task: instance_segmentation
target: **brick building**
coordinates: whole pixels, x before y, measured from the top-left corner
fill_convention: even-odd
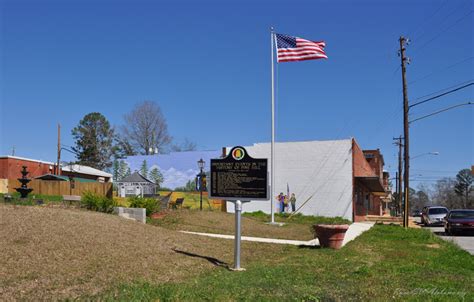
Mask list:
[[[354,139],[344,140],[295,142],[275,143],[275,195],[281,192],[284,194],[295,193],[297,199],[296,206],[303,215],[338,216],[354,221],[364,221],[367,215],[383,215],[385,207],[384,202],[389,195],[388,178],[388,173],[383,171],[384,161],[380,150],[362,150]],[[270,143],[259,143],[245,148],[252,157],[259,158],[270,158]],[[243,212],[261,211],[269,213],[271,209],[269,202],[261,201],[250,201],[243,206]],[[229,202],[226,209],[232,213],[235,207]],[[279,211],[278,203],[275,201],[275,212]]]
[[[15,179],[21,177],[21,172],[22,166],[26,166],[29,172],[28,177],[32,178],[46,174],[54,173],[57,164],[50,162],[14,156],[0,156],[0,179]]]
[[[14,156],[0,156],[0,193],[4,193],[8,192],[8,179],[17,179],[21,177],[21,172],[22,166],[26,166],[29,173],[26,177],[33,178],[50,174],[55,174],[57,164],[50,162]],[[112,174],[100,170],[85,166],[73,164],[75,165],[67,165],[61,166],[61,176],[86,179],[101,182],[112,182]]]

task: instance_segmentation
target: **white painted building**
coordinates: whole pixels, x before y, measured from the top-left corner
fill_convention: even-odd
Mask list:
[[[275,143],[275,181],[274,200],[275,212],[279,212],[279,205],[275,197],[281,192],[286,195],[288,187],[290,193],[296,193],[296,208],[302,207],[299,212],[305,215],[316,215],[333,217],[338,216],[353,220],[353,162],[352,139],[339,140]],[[250,156],[256,158],[269,158],[269,172],[270,174],[270,143],[258,143],[251,146],[244,146]],[[243,212],[262,211],[269,214],[271,210],[270,201],[251,201],[243,204]],[[227,212],[234,212],[234,204],[227,201]]]
[[[130,175],[125,177],[117,182],[118,196],[121,197],[140,196],[142,197],[147,196],[151,196],[155,195],[155,191],[157,186],[156,184],[145,177],[138,172],[135,172]]]

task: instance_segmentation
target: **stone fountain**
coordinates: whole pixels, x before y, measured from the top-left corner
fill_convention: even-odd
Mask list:
[[[32,180],[26,177],[26,176],[29,172],[25,169],[27,168],[26,166],[22,166],[22,172],[21,170],[22,177],[17,179],[20,181],[21,185],[21,187],[19,188],[15,188],[15,190],[21,194],[21,198],[26,198],[29,193],[34,190],[31,188],[27,188],[27,184]]]

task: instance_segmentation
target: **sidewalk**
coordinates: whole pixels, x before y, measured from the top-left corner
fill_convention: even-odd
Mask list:
[[[242,241],[246,241],[277,244],[284,244],[300,246],[319,246],[319,241],[316,239],[305,241],[267,238],[257,237],[242,236],[241,239]],[[346,234],[343,242],[343,246],[357,237],[364,232],[370,229],[374,224],[369,222],[359,222],[351,224]],[[234,239],[234,235],[227,235],[219,234],[205,233],[185,231],[179,231],[183,233],[209,237],[225,239]]]

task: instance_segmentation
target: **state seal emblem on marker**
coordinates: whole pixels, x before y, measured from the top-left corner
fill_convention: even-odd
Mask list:
[[[232,152],[232,157],[236,160],[240,160],[245,156],[245,152],[243,148],[235,148]]]

